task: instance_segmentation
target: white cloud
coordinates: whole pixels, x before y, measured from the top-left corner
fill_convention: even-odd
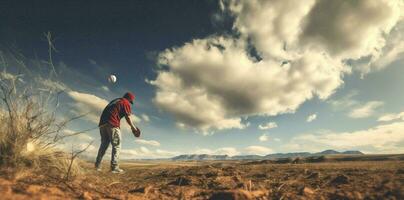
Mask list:
[[[141,144],[153,146],[160,146],[160,143],[158,141],[152,140],[136,139],[135,142]]]
[[[166,51],[160,55],[159,64],[169,64],[171,71],[160,71],[156,80],[149,82],[158,88],[154,101],[160,108],[173,114],[180,123],[204,130],[211,129],[246,128],[241,122],[241,115],[276,115],[281,113],[292,112],[298,108],[306,99],[312,98],[315,93],[321,98],[327,98],[342,82],[341,78],[343,66],[318,54],[308,53],[283,67],[273,60],[254,62],[247,54],[244,45],[227,38],[210,38],[205,40],[195,40],[191,43],[187,43],[184,47]],[[220,50],[215,44],[223,45],[226,50]],[[208,51],[206,46],[210,47]],[[325,68],[322,66],[330,66]]]
[[[310,122],[314,121],[317,117],[317,114],[311,114],[313,115],[309,115],[306,120],[306,122]]]
[[[95,95],[87,93],[82,93],[75,91],[70,91],[66,93],[79,104],[83,104],[90,107],[89,109],[98,111],[103,109],[108,103],[108,101]]]
[[[76,133],[77,132],[70,129],[64,129],[63,132],[64,134],[68,135]]]
[[[269,123],[259,125],[259,129],[264,130],[272,129],[278,127],[276,122],[267,122]]]
[[[87,114],[83,117],[86,119],[98,125],[100,117],[103,110],[109,102],[106,100],[97,96],[92,94],[79,92],[75,91],[68,91],[67,93],[69,97],[70,97],[74,100],[73,103],[73,109],[72,111],[77,114]],[[141,119],[137,116],[131,113],[130,117],[134,123],[140,123]],[[129,126],[121,126],[122,130],[130,132]]]
[[[346,150],[362,150],[371,153],[404,153],[404,122],[396,122],[384,125],[379,125],[370,129],[348,132],[343,132],[337,133],[329,131],[325,131],[313,134],[305,134],[295,137],[287,144],[282,148],[292,151],[320,151],[325,149]]]
[[[179,152],[169,151],[160,149],[152,150],[149,149],[145,147],[139,147],[141,148],[129,149],[125,149],[121,150],[121,154],[123,159],[138,159],[149,158],[147,159],[154,158],[167,158],[172,157],[179,154]]]
[[[139,149],[140,153],[147,154],[145,155],[150,154],[151,154],[151,151],[147,148],[143,146],[142,145]]]
[[[175,156],[179,154],[179,152],[171,151],[164,150],[158,149],[154,152],[156,152],[156,156],[161,157],[170,157]]]
[[[187,126],[183,123],[178,122],[177,121],[176,126],[181,129],[185,129]]]
[[[240,154],[241,153],[237,151],[236,148],[230,147],[222,147],[224,148],[220,148],[216,150],[215,149],[215,153],[222,155],[225,155],[232,156]]]
[[[274,138],[274,141],[279,142],[282,140],[279,138]]]
[[[54,81],[50,79],[38,78],[37,77],[37,81],[40,85],[40,87],[46,87],[44,88],[40,88],[38,89],[42,90],[57,92],[66,90],[69,88],[66,85],[61,82]]]
[[[354,90],[352,91],[350,91],[347,95],[342,97],[343,98],[336,99],[332,99],[328,101],[333,107],[336,110],[346,109],[357,105],[359,102],[353,99],[354,97],[358,95],[358,91]]]
[[[75,140],[77,140],[81,142],[86,142],[94,140],[94,138],[87,133],[85,132],[80,131],[76,131],[69,129],[64,129],[63,132],[63,134],[68,135],[73,135],[75,136],[71,136],[70,139]]]
[[[374,55],[370,58],[370,62],[358,65],[358,70],[363,74],[370,73],[368,72],[374,71],[381,70],[385,68],[394,62],[399,61],[404,59],[404,21],[402,21],[392,30],[390,38],[386,41],[386,45]]]
[[[236,21],[234,27],[245,37],[251,38],[253,45],[263,57],[271,57],[283,59],[291,57],[294,50],[309,48],[329,55],[337,59],[357,59],[370,56],[371,58],[367,67],[355,68],[366,73],[377,67],[371,65],[384,57],[393,62],[402,49],[400,48],[403,35],[399,25],[403,18],[404,3],[400,0],[385,0],[373,1],[361,0],[357,1],[321,0],[310,0],[304,1],[294,0],[272,1],[242,0],[225,0],[230,6],[229,10],[235,15]],[[387,65],[382,62],[380,66]]]
[[[263,134],[259,137],[259,141],[263,142],[268,141],[269,137],[265,134]]]
[[[244,149],[242,152],[238,151],[236,148],[232,147],[224,147],[216,149],[201,148],[194,151],[193,154],[201,154],[220,155],[224,155],[233,156],[243,154],[247,154],[266,155],[272,153],[273,153],[272,149],[262,146],[256,146],[252,145],[254,146],[249,146],[245,148]]]
[[[300,0],[267,1],[249,0],[243,0],[239,1],[231,0],[227,3],[229,3],[228,9],[235,17],[234,28],[244,37],[249,37],[254,46],[262,57],[268,58],[272,57],[278,59],[287,59],[294,56],[287,51],[297,42],[302,28],[302,21],[312,8],[315,2],[314,0],[298,1]]]
[[[81,133],[83,134],[79,134],[78,133],[77,138],[81,140],[79,141],[91,141],[95,139],[91,136],[85,133]]]
[[[110,90],[107,86],[103,86],[100,88],[104,91],[109,92]]]
[[[131,114],[130,117],[132,121],[136,123],[139,123],[143,120],[137,116],[133,114]]]
[[[199,149],[193,152],[196,154],[202,154],[219,155],[225,155],[232,156],[240,154],[240,153],[236,148],[230,147],[221,147],[223,148],[213,149],[215,150],[205,148]]]
[[[273,153],[272,149],[262,146],[249,146],[245,148],[245,149],[248,154],[265,155],[272,153]]]
[[[97,65],[97,62],[96,61],[92,59],[88,59],[89,63],[91,63],[93,65]]]
[[[354,60],[368,56],[376,55],[378,50],[384,47],[389,38],[390,31],[397,23],[401,14],[398,0],[365,1],[365,0],[344,2],[336,0],[302,1],[294,0],[272,1],[244,0],[226,0],[222,2],[224,12],[230,12],[234,17],[234,32],[240,33],[240,37],[222,36],[212,36],[202,39],[195,39],[179,47],[168,49],[158,55],[157,64],[168,66],[160,69],[155,80],[149,82],[157,88],[154,103],[163,110],[173,114],[178,123],[205,131],[235,128],[241,129],[246,127],[241,118],[245,116],[263,115],[268,116],[294,112],[304,102],[316,96],[323,100],[328,98],[343,82],[342,76],[350,72],[350,67],[344,65],[346,60]],[[259,58],[255,57],[252,49],[256,50]],[[319,29],[317,25],[324,27]],[[322,16],[326,12],[326,17]]]
[[[137,158],[139,156],[139,152],[135,151],[137,150],[129,149],[121,149],[120,154],[121,158],[126,159],[130,159]]]
[[[200,148],[196,150],[195,149],[194,154],[216,154],[214,152],[216,151],[206,148]]]
[[[356,108],[349,113],[349,117],[354,118],[366,118],[372,116],[375,112],[375,110],[383,105],[385,103],[378,101],[370,101],[363,105]]]
[[[141,117],[143,121],[147,122],[151,121],[150,120],[149,116],[145,114],[141,114]]]
[[[91,141],[76,141],[78,140],[72,141],[70,140],[66,142],[61,144],[58,144],[57,147],[58,148],[68,153],[72,152],[72,150],[75,152],[80,151],[86,148],[87,148],[85,152],[84,152],[81,154],[87,156],[91,157],[95,157],[97,155],[98,151],[98,146],[97,146],[93,144],[89,145]]]
[[[378,121],[385,122],[396,120],[404,120],[404,112],[400,112],[402,113],[388,114],[386,114],[378,118]]]
[[[145,159],[158,158],[167,158],[175,156],[180,154],[179,152],[160,149],[150,149],[143,146],[136,148],[129,148],[131,149],[124,148],[120,150],[120,158],[123,159],[142,159],[147,158]],[[89,143],[90,142],[85,142],[69,141],[69,142],[62,145],[59,147],[61,148],[67,152],[70,152],[73,144],[74,150],[80,150],[86,147]],[[96,157],[98,152],[99,144],[96,145],[92,144],[87,151],[82,154],[84,155],[92,158]],[[111,152],[111,148],[108,148],[108,149],[105,155],[104,160],[106,160],[110,159]]]
[[[67,93],[69,97],[71,97],[74,101],[74,112],[78,113],[79,114],[87,114],[85,118],[94,123],[98,123],[102,111],[108,103],[108,101],[92,94],[78,92],[76,91],[68,91]]]
[[[304,44],[315,48],[319,48],[327,52],[336,57],[352,59],[358,59],[365,56],[374,55],[383,48],[386,42],[385,35],[389,34],[392,29],[400,19],[401,12],[399,4],[403,5],[401,0],[381,0],[375,1],[361,0],[357,1],[323,0],[319,0],[310,11],[306,19],[301,38]]]
[[[92,145],[88,145],[91,143],[86,142],[88,143],[83,143],[75,144],[74,147],[75,145],[74,151],[80,151],[85,149],[86,148],[87,148],[85,152],[85,153],[89,153],[92,154],[98,151],[98,148],[95,146],[91,144]]]

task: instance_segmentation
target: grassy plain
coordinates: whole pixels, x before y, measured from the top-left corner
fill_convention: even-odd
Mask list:
[[[365,156],[331,156],[325,157],[317,162],[309,162],[305,159],[288,163],[267,160],[261,161],[184,161],[180,162],[166,161],[134,161],[122,163],[121,167],[127,171],[123,174],[113,174],[108,171],[108,163],[104,163],[104,168],[102,172],[98,172],[93,169],[92,163],[84,163],[85,173],[73,181],[63,182],[48,176],[45,171],[41,173],[20,172],[12,177],[7,176],[7,170],[3,169],[0,180],[0,193],[3,199],[404,199],[404,166],[403,155],[367,155]]]

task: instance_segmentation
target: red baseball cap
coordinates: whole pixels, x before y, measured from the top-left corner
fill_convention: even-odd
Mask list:
[[[128,92],[126,93],[125,93],[123,97],[127,99],[132,105],[133,103],[133,102],[135,99],[135,95],[133,93],[129,92]]]

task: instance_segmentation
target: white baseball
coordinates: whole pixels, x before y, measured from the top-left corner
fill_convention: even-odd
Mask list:
[[[117,79],[115,75],[111,75],[108,77],[108,81],[111,83],[115,83]]]

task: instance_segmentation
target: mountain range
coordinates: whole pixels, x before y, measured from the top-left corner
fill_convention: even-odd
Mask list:
[[[267,160],[283,158],[309,157],[313,156],[334,155],[361,155],[365,154],[359,151],[346,151],[340,152],[333,150],[324,150],[326,151],[316,152],[318,153],[303,152],[285,153],[281,153],[269,154],[264,156],[256,155],[238,155],[234,156],[222,155],[197,154],[186,154],[173,157],[171,160],[176,161],[189,161],[194,160],[192,161],[214,160]]]

